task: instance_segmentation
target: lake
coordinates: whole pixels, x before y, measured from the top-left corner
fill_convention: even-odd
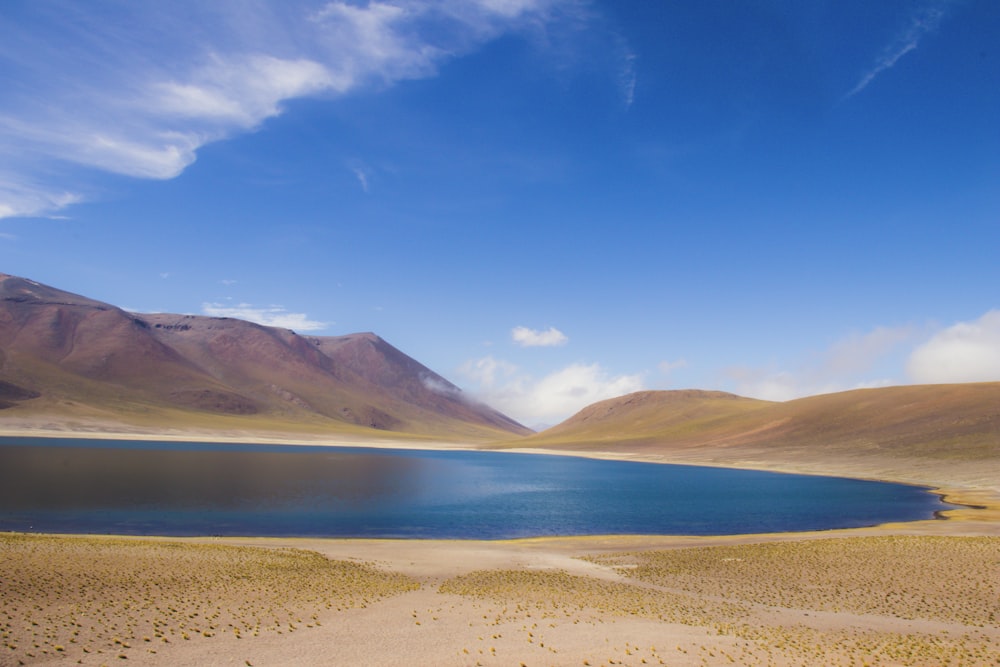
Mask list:
[[[633,534],[709,535],[834,529],[931,518],[935,512],[951,507],[921,487],[849,479],[505,452],[392,450],[387,449],[0,437],[0,531],[16,531],[147,535],[300,536],[492,539],[555,535]]]

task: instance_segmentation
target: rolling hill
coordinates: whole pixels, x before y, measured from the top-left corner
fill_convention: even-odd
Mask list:
[[[695,391],[645,391],[593,404],[557,426],[503,446],[609,452],[679,462],[741,466],[878,477],[916,481],[949,477],[1000,488],[1000,383],[901,386],[848,391],[781,402],[762,401],[719,392]]]
[[[451,439],[500,439],[531,432],[500,413],[465,396],[460,389],[372,333],[332,337],[310,337],[237,319],[167,314],[138,314],[26,279],[0,273],[0,408],[0,419],[29,416],[37,420],[96,422],[144,427],[269,430],[274,431],[402,434]]]

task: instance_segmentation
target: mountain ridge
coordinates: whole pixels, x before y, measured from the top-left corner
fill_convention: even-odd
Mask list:
[[[531,432],[508,417],[464,395],[459,388],[372,333],[337,336],[302,336],[288,329],[270,327],[238,319],[162,313],[140,314],[19,277],[0,273],[0,382],[5,383],[0,400],[21,412],[106,412],[110,418],[139,418],[155,422],[156,412],[169,419],[213,415],[235,419],[310,424],[321,430],[365,430],[445,438],[500,439]]]

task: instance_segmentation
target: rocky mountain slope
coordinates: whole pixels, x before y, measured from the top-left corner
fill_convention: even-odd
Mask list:
[[[0,274],[0,407],[6,408],[0,418],[29,413],[152,425],[186,423],[210,426],[279,429],[292,425],[315,430],[377,431],[452,438],[494,439],[526,434],[529,430],[504,415],[465,396],[457,387],[372,333],[332,337],[310,337],[237,319],[185,315],[129,313],[114,306],[18,277]]]

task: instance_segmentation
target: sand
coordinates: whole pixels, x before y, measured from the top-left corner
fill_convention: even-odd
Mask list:
[[[947,519],[839,531],[715,537],[621,536],[528,539],[496,542],[245,538],[202,539],[0,535],[0,665],[36,664],[261,665],[827,665],[1000,665],[1000,498],[997,489],[944,469],[910,479],[941,488],[949,499],[985,507],[947,511]],[[857,477],[898,479],[910,475],[858,470]],[[405,443],[401,446],[455,447],[446,443]],[[834,470],[819,463],[812,472]]]

